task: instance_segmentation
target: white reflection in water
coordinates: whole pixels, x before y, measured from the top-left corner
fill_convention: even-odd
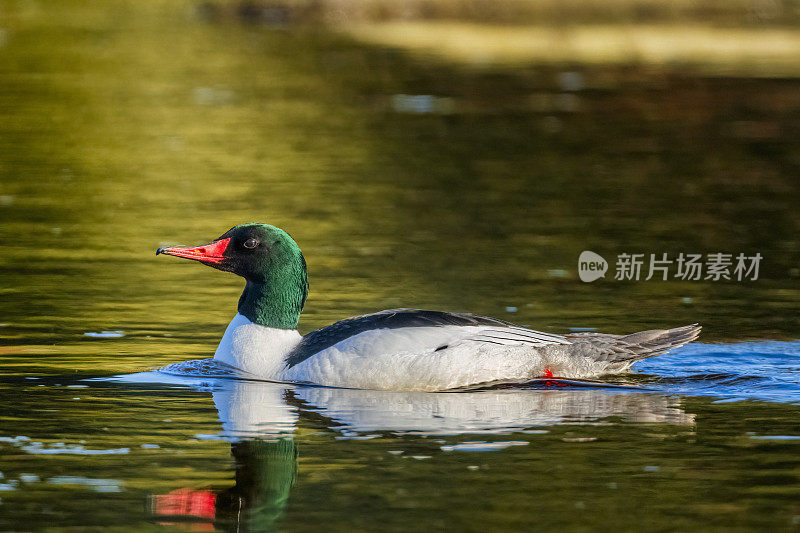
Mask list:
[[[281,384],[246,381],[226,381],[223,387],[213,392],[213,398],[222,425],[223,435],[242,438],[251,437],[277,437],[291,433],[294,429],[298,418],[297,411],[286,402],[287,387]]]
[[[665,395],[588,389],[570,390],[507,390],[453,393],[381,391],[311,387],[295,387],[271,383],[239,381],[227,381],[213,392],[225,438],[278,437],[292,432],[300,416],[313,416],[327,421],[327,425],[346,436],[359,437],[366,433],[381,431],[429,435],[486,434],[501,434],[524,430],[533,426],[560,424],[598,424],[608,417],[616,417],[627,422],[689,425],[694,423],[694,415],[686,413],[674,405],[675,399]]]

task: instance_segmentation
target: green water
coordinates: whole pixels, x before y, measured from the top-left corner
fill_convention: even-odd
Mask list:
[[[795,384],[778,403],[743,401],[723,404],[688,393],[645,396],[645,407],[624,402],[606,409],[604,392],[561,398],[556,415],[529,425],[547,433],[507,431],[478,436],[462,428],[444,436],[394,429],[392,416],[366,441],[358,424],[343,434],[338,409],[313,405],[288,389],[282,396],[299,414],[291,440],[233,444],[241,478],[235,486],[230,442],[204,437],[221,431],[216,406],[203,386],[83,383],[81,378],[143,371],[175,362],[210,356],[234,311],[242,284],[232,276],[153,253],[161,244],[203,244],[241,221],[263,221],[285,228],[298,241],[308,262],[311,290],[300,327],[304,333],[344,317],[398,306],[474,312],[561,333],[583,326],[615,333],[700,322],[704,341],[791,340],[800,336],[800,97],[800,79],[715,78],[637,68],[455,66],[386,49],[369,48],[317,27],[249,24],[230,14],[210,19],[194,2],[5,2],[0,3],[0,213],[0,438],[0,529],[70,528],[161,529],[176,521],[155,516],[152,499],[182,488],[219,494],[216,501],[248,501],[256,519],[245,521],[220,504],[216,527],[286,530],[351,529],[583,530],[788,530],[800,528],[800,441],[750,438],[800,435],[796,355],[784,357],[785,377]],[[760,253],[764,259],[756,282],[577,280],[577,257],[588,248],[612,261],[620,253]],[[529,443],[491,451],[447,451],[442,448],[476,440]],[[397,95],[435,95],[433,108],[407,112]],[[60,444],[120,453],[48,453]],[[564,72],[579,72],[581,88],[565,90]],[[123,333],[103,339],[84,335],[105,330]],[[101,481],[66,482],[64,475]],[[664,416],[664,404],[681,416]]]

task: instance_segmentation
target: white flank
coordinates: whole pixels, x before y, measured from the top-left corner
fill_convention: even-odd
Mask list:
[[[497,380],[529,379],[541,376],[548,367],[555,372],[568,362],[563,346],[570,343],[560,337],[537,333],[521,328],[509,328],[485,326],[436,326],[372,330],[355,335],[320,352],[282,373],[284,381],[302,381],[331,386],[374,389],[442,390]],[[596,373],[596,369],[580,369],[572,374]],[[591,361],[581,361],[584,366]]]

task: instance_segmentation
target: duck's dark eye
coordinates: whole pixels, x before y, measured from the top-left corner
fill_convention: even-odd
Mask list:
[[[248,249],[253,249],[258,246],[258,242],[255,238],[251,238],[246,240],[243,244],[244,247]]]

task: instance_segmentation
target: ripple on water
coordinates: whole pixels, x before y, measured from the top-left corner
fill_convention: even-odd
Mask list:
[[[496,451],[505,449],[514,446],[524,446],[530,443],[526,441],[496,441],[492,442],[480,441],[470,441],[457,444],[441,446],[441,449],[448,452],[453,451],[466,451],[475,452]]]
[[[633,369],[652,375],[643,383],[665,392],[686,395],[696,395],[715,396],[733,401],[750,399],[788,403],[800,403],[800,341],[784,342],[780,340],[721,344],[692,343],[668,354],[638,363]]]
[[[117,338],[124,337],[125,335],[124,331],[116,330],[112,331],[90,332],[86,332],[82,335],[89,337],[94,338]]]
[[[58,485],[81,485],[89,487],[96,492],[105,493],[121,492],[123,483],[119,480],[113,479],[108,479],[88,478],[80,476],[56,476],[48,479],[46,483]]]
[[[90,455],[127,454],[130,452],[130,448],[102,449],[88,449],[82,445],[78,444],[68,444],[61,442],[53,443],[49,447],[42,442],[32,441],[28,436],[17,436],[15,437],[0,437],[0,442],[4,442],[16,446],[27,453],[38,455],[67,454]]]
[[[173,363],[160,368],[158,372],[175,376],[192,377],[225,378],[242,379],[246,378],[238,370],[230,366],[224,364],[212,358],[206,358]]]

